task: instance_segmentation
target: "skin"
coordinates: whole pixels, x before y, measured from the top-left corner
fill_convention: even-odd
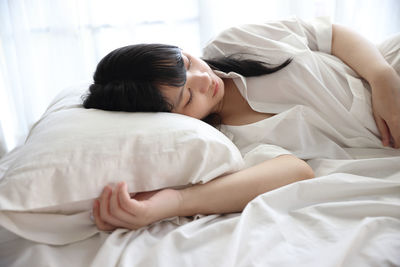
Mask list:
[[[253,199],[261,194],[294,182],[315,177],[308,164],[292,155],[283,155],[229,175],[223,176],[204,184],[198,184],[182,190],[166,189],[139,193],[131,197],[125,182],[118,183],[117,188],[105,187],[99,199],[94,201],[93,212],[95,222],[99,230],[111,231],[119,227],[134,230],[165,218],[177,216],[191,216],[197,214],[215,214],[239,212]]]
[[[283,155],[229,175],[222,176],[205,184],[199,184],[182,190],[166,189],[149,192],[143,192],[131,195],[125,182],[121,182],[114,188],[106,186],[101,195],[93,204],[93,213],[96,226],[101,230],[110,231],[120,227],[134,230],[150,224],[159,220],[175,216],[189,216],[197,214],[206,214],[240,212],[252,199],[263,193],[294,182],[314,177],[313,171],[307,163],[291,155]],[[400,78],[390,65],[386,62],[375,46],[356,33],[341,26],[333,25],[332,53],[351,67],[362,77],[370,83],[372,90],[372,102],[373,114],[382,137],[382,145],[400,148]],[[173,112],[179,113],[201,119],[211,112],[219,112],[223,118],[232,107],[228,106],[231,102],[224,101],[230,94],[226,83],[215,75],[205,62],[198,58],[191,56],[188,52],[183,52],[185,65],[187,69],[187,82],[183,88],[161,88],[170,102],[174,104]],[[218,83],[218,92],[214,95],[215,88]]]
[[[182,114],[199,119],[201,119],[213,112],[220,112],[225,91],[225,84],[223,80],[215,74],[209,66],[203,60],[188,53],[189,52],[182,51],[182,55],[186,70],[186,84],[182,87],[169,87],[167,86],[161,87],[161,89],[168,102],[173,103],[174,107],[171,112]]]

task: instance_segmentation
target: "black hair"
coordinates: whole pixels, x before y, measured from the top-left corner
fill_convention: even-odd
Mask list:
[[[186,73],[180,49],[176,46],[156,44],[140,44],[127,46],[114,50],[103,58],[98,64],[93,77],[94,82],[89,88],[89,92],[84,98],[83,106],[86,108],[94,108],[113,111],[140,112],[170,112],[172,107],[158,89],[160,85],[165,85],[179,87],[184,85],[186,81]]]
[[[276,72],[288,65],[292,61],[292,57],[288,59],[282,63],[274,66],[266,62],[256,60],[246,59],[240,59],[244,54],[234,54],[226,57],[222,57],[214,59],[203,59],[211,68],[215,70],[219,70],[227,73],[231,72],[235,72],[244,76],[245,77],[259,76]]]
[[[104,57],[98,64],[93,77],[94,83],[90,85],[88,94],[83,97],[83,106],[86,108],[94,108],[113,111],[140,112],[171,112],[173,107],[161,93],[159,89],[162,85],[178,87],[183,86],[186,81],[186,70],[183,62],[181,50],[177,46],[158,44],[137,44],[116,49]],[[246,77],[256,76],[273,73],[283,68],[289,64],[292,59],[289,59],[279,65],[273,66],[265,62],[247,59],[241,59],[237,57],[241,55],[233,55],[231,56],[204,60],[212,69],[227,72],[235,72]],[[218,114],[211,114],[202,120],[215,126],[222,122]]]

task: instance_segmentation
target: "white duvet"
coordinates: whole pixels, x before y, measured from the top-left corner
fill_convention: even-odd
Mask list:
[[[400,266],[400,151],[392,150],[392,156],[353,160],[313,160],[309,162],[319,177],[289,185],[262,195],[251,201],[241,214],[211,215],[192,220],[181,218],[179,226],[176,220],[160,222],[137,231],[131,231],[120,229],[112,233],[99,233],[81,241],[62,246],[53,246],[32,242],[21,238],[4,229],[0,230],[0,266],[230,266]],[[364,150],[365,156],[369,153],[376,156],[376,151]]]

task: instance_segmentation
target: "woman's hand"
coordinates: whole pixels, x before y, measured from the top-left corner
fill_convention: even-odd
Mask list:
[[[373,114],[382,139],[382,144],[385,146],[391,146],[395,148],[400,148],[400,78],[393,68],[387,68],[378,73],[370,82],[372,90],[372,104]]]
[[[121,182],[113,189],[108,186],[105,187],[99,199],[94,201],[93,212],[95,223],[98,229],[106,231],[111,231],[117,228],[123,228],[135,230],[142,227],[165,218],[176,216],[178,214],[182,199],[178,190],[170,189],[166,189],[148,192],[139,193],[132,196],[129,194],[127,186],[125,182]]]

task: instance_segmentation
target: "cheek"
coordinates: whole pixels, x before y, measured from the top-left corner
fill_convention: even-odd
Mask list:
[[[211,108],[210,103],[205,98],[201,97],[197,97],[197,100],[193,102],[191,106],[187,111],[187,115],[198,119],[202,119],[208,115],[210,114]]]

